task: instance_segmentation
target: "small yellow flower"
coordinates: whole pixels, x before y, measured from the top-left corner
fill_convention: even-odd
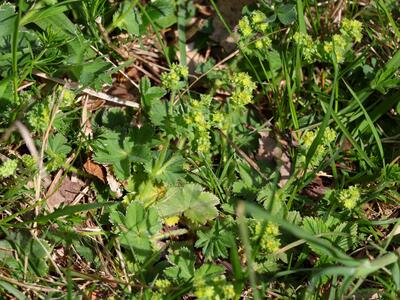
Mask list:
[[[209,150],[211,146],[210,139],[208,133],[205,134],[207,135],[201,136],[199,137],[197,143],[197,148],[198,152],[207,153]]]
[[[201,102],[197,100],[193,100],[192,103],[193,108],[200,108],[201,106]]]
[[[189,71],[187,67],[185,67],[181,66],[180,70],[180,74],[183,78],[187,78],[189,74]]]
[[[193,123],[193,119],[189,116],[185,116],[184,119],[187,125],[192,125]]]
[[[164,224],[168,226],[173,226],[177,225],[180,219],[180,216],[173,216],[169,217],[165,219],[164,220]]]
[[[252,102],[252,94],[247,91],[234,91],[232,94],[232,100],[234,104],[240,107],[242,107]]]

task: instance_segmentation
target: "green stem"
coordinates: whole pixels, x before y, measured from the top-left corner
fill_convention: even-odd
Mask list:
[[[18,77],[18,69],[17,48],[18,44],[19,28],[20,22],[22,15],[22,0],[19,0],[18,5],[18,11],[17,15],[15,19],[14,28],[12,39],[12,62],[13,84],[13,92],[14,102],[16,105],[19,101],[18,94],[18,88],[19,84]]]
[[[178,24],[178,38],[180,57],[180,62],[182,66],[186,66],[187,64],[186,49],[186,34],[185,30],[186,26],[186,11],[185,4],[186,0],[178,0],[177,4],[178,12],[178,16],[177,20]]]

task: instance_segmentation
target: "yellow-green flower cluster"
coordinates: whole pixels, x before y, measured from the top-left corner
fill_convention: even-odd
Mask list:
[[[324,145],[328,145],[331,144],[336,141],[337,137],[337,132],[329,127],[327,127],[324,132],[323,139],[323,140]]]
[[[329,56],[334,51],[336,58],[337,63],[343,63],[345,58],[345,55],[351,45],[348,40],[345,39],[342,35],[336,34],[332,36],[332,41],[326,42],[324,44],[324,50]]]
[[[253,35],[253,31],[251,26],[250,23],[249,18],[246,16],[244,16],[240,21],[239,19],[238,28],[238,29],[242,36],[245,38],[251,37]]]
[[[267,49],[271,48],[272,44],[272,40],[268,37],[264,36],[256,40],[254,44],[256,49],[260,50],[261,51],[265,49]]]
[[[271,48],[272,42],[270,38],[266,35],[269,27],[267,21],[267,17],[261,10],[257,10],[252,12],[250,16],[245,16],[239,21],[238,26],[238,32],[240,33],[239,48],[247,54],[252,54],[253,51],[264,52]],[[254,44],[253,42],[253,38],[255,38]]]
[[[171,286],[171,281],[170,281],[167,279],[157,279],[154,283],[154,285],[156,288],[164,291],[170,288]]]
[[[224,115],[220,112],[215,112],[214,114],[213,112],[212,119],[215,124],[223,124],[225,118]]]
[[[44,132],[46,129],[50,121],[51,113],[48,101],[47,99],[42,102],[37,103],[31,108],[27,114],[27,120],[29,124],[35,131],[40,132]]]
[[[177,91],[185,86],[188,76],[189,75],[188,68],[177,64],[173,64],[172,63],[170,72],[165,72],[161,74],[161,79],[163,87],[164,87],[169,90],[173,91]]]
[[[267,224],[259,222],[257,222],[254,229],[255,236],[259,241],[259,243],[261,247],[261,249],[267,253],[273,253],[277,251],[280,247],[280,240],[276,237],[278,237],[280,233],[278,225],[274,224],[275,223],[268,222]]]
[[[350,50],[353,44],[362,40],[362,23],[356,20],[344,19],[341,25],[341,34],[334,34],[331,39],[323,42],[322,43],[317,40],[313,40],[309,34],[297,32],[294,34],[293,39],[296,44],[301,47],[303,56],[306,62],[311,63],[321,58],[325,60],[330,61],[333,53],[338,63],[343,63],[345,60],[346,53]]]
[[[344,63],[346,53],[351,49],[352,44],[356,42],[360,42],[362,38],[362,23],[356,20],[344,19],[341,25],[341,34],[333,34],[331,41],[325,41],[323,48],[324,52],[329,56],[334,52],[338,63]]]
[[[201,287],[197,287],[195,291],[195,295],[197,299],[215,299],[215,291],[213,286],[199,286]]]
[[[0,167],[0,178],[6,178],[15,175],[18,165],[18,160],[16,159],[7,159]]]
[[[318,43],[313,41],[311,36],[308,34],[297,32],[293,35],[293,39],[298,46],[302,48],[302,52],[303,56],[306,61],[306,62],[311,63],[315,61],[318,57],[318,46],[317,48]]]
[[[151,298],[149,299],[154,300],[163,300],[165,299],[165,295],[162,293],[154,292],[151,294]]]
[[[73,91],[66,89],[63,92],[63,98],[61,104],[61,108],[71,108],[74,104],[76,96],[76,95]]]
[[[187,125],[194,129],[194,133],[193,142],[197,148],[197,152],[208,153],[211,147],[209,130],[212,124],[209,120],[209,107],[213,98],[209,95],[202,95],[200,100],[192,100],[191,104],[191,108],[190,112],[186,114],[184,118]]]
[[[203,153],[208,153],[211,147],[210,138],[210,136],[208,132],[205,132],[198,138],[197,143],[197,151]]]
[[[37,170],[37,164],[33,156],[26,154],[24,154],[21,158],[23,164],[26,169],[31,172],[36,172]]]
[[[209,150],[211,145],[210,140],[209,130],[211,126],[202,110],[198,110],[188,115],[185,119],[186,123],[194,127],[196,137],[195,138],[195,142],[197,145],[197,150],[198,152],[207,153]]]
[[[211,115],[212,125],[223,131],[221,132],[227,133],[231,127],[230,125],[231,123],[230,119],[228,115],[224,115],[222,112],[216,111]]]
[[[353,39],[354,39],[355,42],[361,42],[363,36],[362,33],[362,24],[360,21],[354,20],[350,20],[346,18],[342,21],[342,28],[345,33]]]
[[[266,21],[266,15],[262,12],[258,10],[254,11],[253,11],[251,15],[251,24],[254,29],[258,32],[260,33],[264,33],[266,32],[268,28],[268,24]]]
[[[250,19],[248,16],[244,16],[240,21],[239,19],[238,28],[238,29],[243,38],[247,38],[252,37],[253,34],[260,33],[264,33],[266,32],[268,28],[268,24],[266,21],[266,15],[262,12],[258,10],[251,12]]]
[[[340,192],[338,198],[339,202],[347,209],[351,210],[354,209],[361,196],[359,188],[356,186],[351,186],[347,189],[345,189]]]
[[[335,130],[327,127],[324,132],[322,139],[322,143],[318,145],[313,157],[311,160],[310,165],[314,167],[315,166],[319,165],[327,153],[329,148],[335,141],[337,137],[337,134]],[[304,133],[300,141],[303,153],[298,159],[299,163],[305,163],[305,155],[308,151],[317,135],[317,131],[311,130]]]
[[[306,131],[302,137],[302,145],[308,150],[309,148],[312,144],[316,136],[316,132],[314,131]]]
[[[226,277],[223,275],[214,277],[212,280],[197,279],[194,283],[195,289],[194,293],[197,299],[201,299],[206,300],[210,299],[215,300],[234,299],[236,295],[233,285],[226,282]]]
[[[256,84],[248,74],[243,72],[240,72],[232,76],[232,83],[234,90],[231,97],[233,106],[236,107],[241,108],[248,104],[252,102],[253,98],[252,92],[256,89]]]

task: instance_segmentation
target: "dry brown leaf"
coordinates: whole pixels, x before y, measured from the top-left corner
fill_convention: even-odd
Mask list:
[[[105,183],[106,179],[106,174],[101,165],[97,164],[91,160],[89,159],[88,159],[83,166],[85,170],[88,174],[92,175],[100,180],[104,183]]]
[[[277,140],[273,135],[271,131],[263,131],[259,132],[260,136],[259,143],[259,147],[257,155],[257,159],[277,163],[279,167],[280,179],[278,184],[281,188],[286,184],[289,179],[291,174],[292,164],[289,155],[287,151],[283,150],[283,145],[287,145],[286,141],[282,140]]]
[[[126,101],[132,101],[136,100],[133,94],[133,92],[130,88],[129,86],[129,82],[125,82],[121,83],[114,83],[112,87],[106,91],[108,92],[107,93],[112,96],[114,96]]]
[[[122,197],[123,193],[122,195],[121,185],[114,176],[109,168],[110,167],[105,166],[107,175],[106,178],[106,179],[111,191],[115,193],[117,198],[118,198]]]
[[[57,187],[55,191],[49,196],[46,202],[49,211],[54,211],[54,209],[58,207],[62,204],[68,204],[72,203],[75,198],[80,192],[83,186],[85,185],[83,181],[80,180],[75,177],[70,178],[66,176],[61,183],[59,187]]]
[[[301,194],[307,195],[309,198],[316,199],[316,200],[321,199],[324,195],[326,191],[326,189],[323,183],[323,182],[322,178],[317,176],[317,177],[301,191]]]

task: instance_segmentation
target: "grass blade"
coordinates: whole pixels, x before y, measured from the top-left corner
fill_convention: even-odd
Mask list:
[[[358,144],[347,129],[338,116],[335,112],[331,111],[332,116],[334,120],[342,131],[346,137],[353,146],[364,160],[365,160],[370,167],[374,168],[376,167],[374,163],[370,160],[368,156],[365,152]]]
[[[359,99],[356,94],[344,80],[345,85],[348,89],[360,107],[362,111],[371,130],[377,144],[381,157],[383,166],[385,166],[385,160],[384,153],[381,141],[378,133],[374,125],[373,126],[373,122],[367,112]]]
[[[61,217],[68,216],[73,214],[90,210],[118,205],[118,203],[112,202],[108,202],[104,203],[92,203],[69,206],[59,209],[50,214],[44,216],[40,216],[35,219],[29,220],[24,222],[23,224],[27,224],[35,222],[42,224],[57,219]]]
[[[177,6],[178,8],[177,20],[178,24],[177,26],[178,30],[178,40],[180,56],[180,64],[184,66],[188,65],[187,64],[186,51],[186,32],[185,34],[186,26],[186,15],[185,0],[178,0]]]

